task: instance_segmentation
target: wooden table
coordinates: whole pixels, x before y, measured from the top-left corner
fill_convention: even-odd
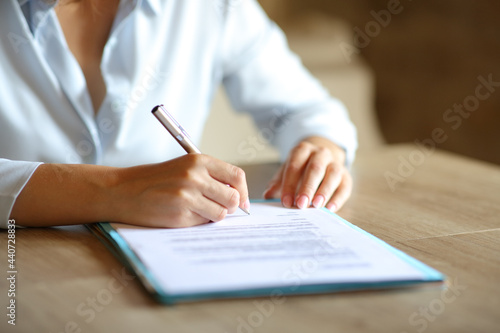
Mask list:
[[[16,229],[17,280],[16,285],[16,327],[7,324],[6,307],[8,301],[6,275],[0,280],[2,313],[0,332],[228,332],[455,332],[500,332],[500,167],[441,152],[425,155],[412,145],[400,145],[359,155],[353,169],[355,188],[352,198],[339,215],[405,252],[448,275],[447,289],[429,288],[286,297],[278,305],[265,298],[207,301],[169,307],[157,304],[99,241],[83,227]],[[276,165],[246,167],[252,194],[259,196]],[[1,231],[0,259],[2,270],[7,271],[7,232]],[[398,179],[391,191],[387,181],[389,174]]]

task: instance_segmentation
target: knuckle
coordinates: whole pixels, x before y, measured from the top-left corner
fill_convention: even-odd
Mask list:
[[[240,200],[240,196],[238,191],[234,189],[231,189],[231,194],[229,200],[229,207],[227,208],[231,208],[237,206],[238,206]]]
[[[316,173],[324,172],[324,168],[325,169],[322,163],[315,161],[313,161],[309,163],[308,167],[311,172]]]
[[[186,159],[187,162],[183,164],[183,167],[176,170],[176,174],[179,178],[180,179],[191,179],[195,177],[200,172],[200,168],[199,167],[195,161],[191,159]],[[193,154],[187,154],[190,155],[195,155]]]
[[[188,165],[188,166],[192,166],[196,164],[197,162],[198,156],[195,155],[197,154],[187,154],[182,157],[183,158],[187,161]]]
[[[310,143],[305,141],[302,141],[296,145],[293,150],[296,151],[304,150],[309,149],[312,147],[312,143],[311,145]]]
[[[302,165],[298,163],[294,162],[290,162],[288,165],[287,169],[288,173],[297,173],[301,171],[302,167]]]
[[[315,192],[317,188],[310,183],[304,183],[302,187],[302,191],[300,191],[306,194],[310,194],[309,195]]]
[[[339,174],[340,170],[339,165],[335,163],[330,163],[327,168],[327,171],[331,173],[336,175]]]
[[[317,152],[322,155],[332,155],[331,150],[326,147],[322,146],[317,148]]]
[[[208,157],[207,155],[199,154],[187,154],[188,161],[190,162],[190,166],[193,168],[195,168],[205,164],[208,163]]]
[[[191,192],[189,188],[185,187],[180,187],[175,190],[174,194],[174,198],[172,200],[172,204],[173,204],[181,209],[187,209],[192,204],[193,200],[192,192]]]
[[[195,156],[197,162],[201,164],[206,164],[210,162],[211,157],[207,155],[203,154],[190,154]]]
[[[185,181],[184,180],[183,184],[174,190],[174,194],[177,199],[177,200],[181,201],[186,200],[189,196],[189,191],[187,188],[187,182]]]
[[[172,203],[175,203],[176,205],[181,204],[186,197],[186,189],[182,186],[180,186],[176,188],[171,192],[173,196],[172,201]]]
[[[230,165],[229,168],[229,173],[231,177],[235,182],[240,183],[244,182],[245,180],[245,172],[240,168],[236,166],[232,165]]]
[[[186,168],[185,170],[181,171],[181,175],[182,179],[189,180],[187,181],[191,181],[197,178],[197,173],[196,169],[190,168]]]
[[[199,168],[188,168],[180,172],[180,178],[176,181],[178,181],[181,187],[190,188],[194,187],[199,188],[204,182],[204,175],[200,170]]]
[[[299,154],[301,150],[303,150],[302,146],[301,145],[303,144],[300,144],[292,148],[292,151],[291,149],[289,156],[290,154],[290,158],[291,157],[295,156]]]
[[[235,176],[238,181],[243,182],[246,180],[246,175],[243,169],[239,168],[240,167],[235,167]]]

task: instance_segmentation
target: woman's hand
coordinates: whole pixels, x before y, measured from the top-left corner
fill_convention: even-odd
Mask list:
[[[118,206],[118,221],[134,224],[161,227],[186,227],[205,223],[211,221],[220,221],[229,213],[235,212],[239,206],[249,209],[248,190],[244,172],[239,168],[209,156],[198,154],[189,154],[160,164],[140,166],[121,170],[117,173],[119,181],[117,185],[113,188]]]
[[[281,200],[284,207],[290,208],[295,206],[301,209],[309,207],[312,203],[315,208],[325,207],[333,212],[339,210],[350,196],[352,189],[352,178],[345,165],[345,151],[327,139],[319,137],[310,137],[300,142],[290,153],[287,160],[273,178],[264,194],[264,198],[268,199],[278,196],[281,192]]]
[[[15,218],[18,225],[27,226],[40,226],[63,225],[106,221],[153,227],[185,227],[223,219],[227,213],[232,213],[240,206],[249,209],[248,191],[244,172],[239,168],[206,155],[196,154],[188,154],[176,159],[157,164],[144,165],[127,168],[117,168],[93,165],[43,164],[34,173],[17,199],[12,210],[11,218]]]

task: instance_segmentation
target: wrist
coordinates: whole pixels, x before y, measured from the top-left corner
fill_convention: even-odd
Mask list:
[[[96,195],[93,202],[94,211],[98,213],[98,221],[114,222],[118,222],[122,221],[124,207],[127,205],[126,200],[127,196],[123,187],[122,184],[126,183],[127,173],[128,168],[102,167],[101,169],[97,170],[94,179],[94,183]]]
[[[87,223],[109,221],[114,221],[117,212],[116,201],[113,190],[118,182],[118,168],[105,166],[89,165],[53,165],[55,169],[51,172],[56,172],[60,173],[59,181],[61,184],[68,182],[68,186],[64,186],[61,190],[61,195],[67,194],[66,200],[70,203],[75,204],[74,212],[65,211],[64,214],[71,218],[68,220],[74,220],[78,223]]]

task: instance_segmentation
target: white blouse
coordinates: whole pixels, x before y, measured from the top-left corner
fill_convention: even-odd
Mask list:
[[[216,87],[222,83],[235,110],[250,113],[259,126],[269,128],[270,121],[278,129],[272,139],[284,158],[293,146],[306,136],[317,135],[327,137],[347,151],[347,164],[352,163],[357,145],[356,132],[342,103],[331,97],[301,64],[300,59],[289,50],[283,33],[266,15],[255,0],[122,0],[102,57],[101,71],[107,88],[107,94],[99,110],[94,110],[81,68],[69,49],[50,1],[32,0],[1,0],[0,8],[0,226],[5,227],[15,200],[40,163],[82,163],[124,167],[140,164],[162,162],[185,153],[150,113],[153,106],[163,103],[198,144]]]

